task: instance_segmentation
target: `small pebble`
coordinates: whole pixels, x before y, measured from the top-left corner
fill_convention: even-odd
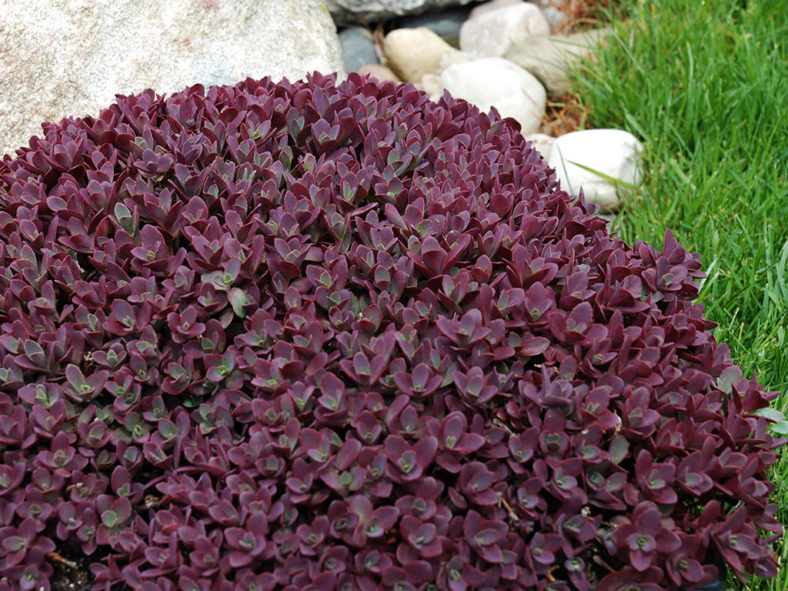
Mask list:
[[[358,70],[363,64],[377,64],[379,61],[374,42],[371,35],[367,29],[360,27],[350,27],[341,31],[338,35],[342,56],[342,60],[348,72]]]

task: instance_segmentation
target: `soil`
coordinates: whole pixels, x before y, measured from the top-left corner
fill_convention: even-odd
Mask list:
[[[94,577],[89,568],[90,562],[94,561],[94,558],[88,557],[68,546],[63,546],[56,551],[47,555],[48,561],[53,565],[54,571],[50,578],[50,582],[52,591],[89,591],[93,585]]]

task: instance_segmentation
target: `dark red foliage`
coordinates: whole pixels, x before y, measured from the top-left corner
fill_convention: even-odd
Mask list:
[[[234,87],[190,89],[165,99],[150,92],[123,98],[96,118],[66,120],[0,163],[0,589],[47,589],[67,579],[85,580],[78,567],[89,564],[94,588],[256,590],[409,589],[684,590],[716,579],[719,559],[735,572],[774,576],[777,565],[770,545],[781,533],[766,474],[779,444],[758,412],[774,397],[732,364],[727,347],[716,343],[695,299],[701,264],[667,233],[662,252],[638,241],[632,248],[610,234],[593,206],[559,189],[554,174],[513,123],[446,96],[436,105],[411,85],[378,84],[353,74],[343,84],[317,74],[298,84],[248,80]]]

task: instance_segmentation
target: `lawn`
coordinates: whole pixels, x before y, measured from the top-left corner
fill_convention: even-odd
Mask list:
[[[749,376],[754,371],[766,389],[781,392],[773,405],[786,412],[788,406],[788,152],[788,0],[743,1],[739,0],[655,0],[626,3],[613,18],[615,35],[599,53],[596,64],[579,73],[576,85],[579,101],[588,114],[587,127],[625,128],[644,142],[645,183],[623,208],[615,222],[618,233],[631,244],[637,238],[660,246],[666,227],[671,229],[681,244],[700,254],[707,275],[700,294],[707,316],[719,324],[714,336],[730,345],[733,358]],[[773,497],[780,507],[781,521],[788,526],[788,450],[777,464],[771,477],[778,487]],[[747,590],[782,591],[788,588],[788,537],[776,547],[783,567],[776,580],[749,580]]]

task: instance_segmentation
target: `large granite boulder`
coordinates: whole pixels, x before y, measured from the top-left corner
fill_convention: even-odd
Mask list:
[[[297,80],[316,70],[325,73],[343,70],[335,27],[322,0],[259,1],[255,0],[78,0],[26,0],[22,2],[4,2],[0,22],[0,142],[0,156],[28,143],[29,136],[40,133],[42,121],[58,121],[67,116],[95,115],[114,100],[115,94],[132,94],[151,87],[158,93],[174,92],[194,84],[234,84],[248,77]]]
[[[474,0],[327,0],[327,6],[338,23],[343,24],[382,22],[403,16],[419,14],[441,10],[450,6],[470,4]]]

